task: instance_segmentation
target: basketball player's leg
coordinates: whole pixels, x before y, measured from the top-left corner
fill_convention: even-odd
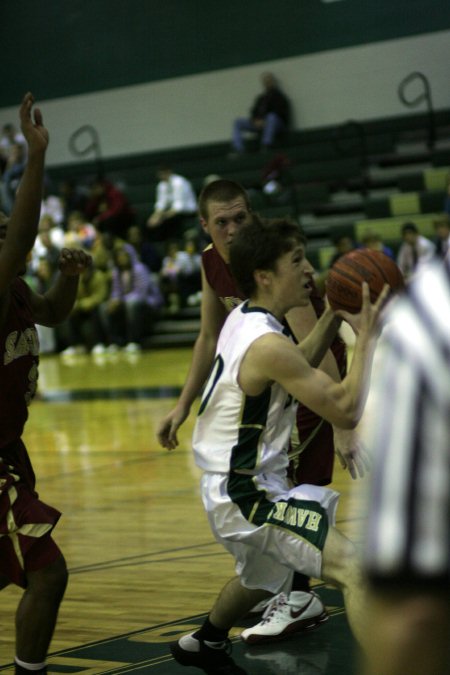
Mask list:
[[[231,627],[259,601],[270,595],[267,591],[247,589],[242,585],[239,577],[233,577],[222,589],[209,615],[199,630],[184,636],[171,645],[170,649],[173,656],[180,665],[200,668],[206,672],[228,672],[237,675],[245,675],[246,671],[239,667],[233,660],[229,653],[229,644],[228,634]]]
[[[236,576],[227,582],[221,591],[210,613],[210,621],[217,627],[228,630],[256,604],[272,596],[271,592],[261,589],[249,589],[242,585],[240,578]]]
[[[286,567],[270,557],[260,553],[257,548],[238,542],[225,542],[227,550],[232,549],[237,558],[237,572],[242,576],[236,576],[226,583],[220,592],[209,615],[199,630],[184,636],[170,646],[172,654],[180,665],[202,668],[210,672],[222,672],[245,673],[245,671],[235,664],[228,653],[228,632],[258,602],[272,595],[286,584],[292,574]],[[260,581],[265,589],[258,588]]]
[[[347,616],[352,632],[362,646],[367,638],[365,627],[366,618],[365,613],[366,590],[356,547],[349,539],[334,527],[329,527],[322,555],[321,579],[340,589],[343,593]]]
[[[40,549],[35,551],[36,559],[29,561],[29,567],[25,573],[26,587],[18,606],[16,614],[16,656],[19,661],[29,664],[42,664],[45,660],[55,627],[59,608],[67,585],[68,574],[66,564],[63,556],[50,537],[44,537],[44,542],[34,545]]]

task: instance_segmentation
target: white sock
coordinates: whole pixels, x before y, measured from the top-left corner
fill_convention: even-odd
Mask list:
[[[22,661],[16,656],[14,660],[16,664],[25,669],[31,671],[37,671],[42,670],[46,667],[46,663],[45,662],[37,664],[35,663],[27,663],[23,661]]]

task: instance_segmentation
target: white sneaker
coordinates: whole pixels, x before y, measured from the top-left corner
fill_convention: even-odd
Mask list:
[[[73,356],[76,354],[75,347],[68,347],[61,352],[61,355],[65,357],[66,356]]]
[[[124,352],[132,354],[137,353],[141,351],[141,347],[138,343],[130,342],[124,347]]]
[[[270,597],[258,603],[248,612],[246,616],[250,617],[254,615],[258,615],[263,614],[269,605],[273,602],[274,596],[270,596]]]
[[[65,349],[62,353],[63,356],[74,356],[83,355],[86,353],[86,349],[84,346],[80,345],[75,345],[77,346],[71,346]]]
[[[253,644],[278,640],[289,634],[315,627],[328,619],[328,614],[320,598],[313,592],[293,591],[287,596],[283,593],[274,597],[264,613],[261,621],[253,627],[244,630],[241,634],[241,639],[248,644]]]

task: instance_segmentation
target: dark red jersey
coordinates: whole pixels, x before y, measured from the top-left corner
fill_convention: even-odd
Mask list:
[[[0,448],[1,448],[20,438],[28,415],[28,407],[35,393],[37,387],[39,343],[36,328],[32,317],[29,288],[22,279],[18,278],[11,284],[11,298],[6,318],[0,329],[1,360],[0,369]]]
[[[207,281],[227,310],[229,312],[247,298],[239,291],[231,274],[230,267],[222,258],[211,243],[202,253],[202,262]]]

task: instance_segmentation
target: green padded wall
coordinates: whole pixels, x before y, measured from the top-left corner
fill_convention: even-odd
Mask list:
[[[40,101],[174,77],[255,63],[446,29],[450,27],[448,0],[345,0],[330,3],[319,0],[180,0],[49,0],[37,3],[33,0],[2,0],[0,4],[0,34],[3,67],[0,107],[15,105],[27,89],[36,92]]]

